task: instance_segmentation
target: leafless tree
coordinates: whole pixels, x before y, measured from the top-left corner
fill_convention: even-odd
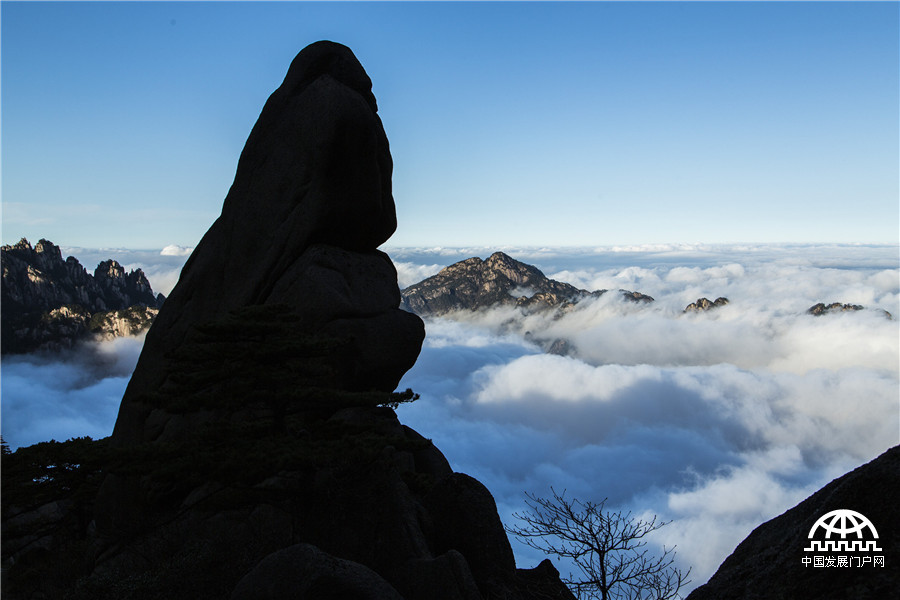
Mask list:
[[[546,499],[528,493],[526,503],[531,510],[513,515],[523,523],[515,527],[507,527],[508,532],[531,547],[569,560],[579,572],[563,580],[580,599],[623,600],[667,600],[680,597],[678,592],[689,580],[690,569],[685,572],[674,566],[675,548],[663,549],[661,555],[651,553],[644,538],[652,532],[668,524],[654,517],[646,522],[629,513],[605,511],[606,499],[598,503],[565,499],[565,490],[561,494],[550,488],[554,498]]]

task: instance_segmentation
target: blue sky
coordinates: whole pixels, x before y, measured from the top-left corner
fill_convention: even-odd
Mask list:
[[[149,248],[195,244],[216,217],[232,180],[240,150],[268,95],[279,85],[293,56],[308,43],[327,38],[349,45],[371,76],[395,162],[394,189],[400,225],[389,246],[607,245],[612,244],[770,242],[898,243],[900,11],[899,3],[591,3],[31,3],[1,2],[1,13],[3,244],[44,237],[66,246]]]

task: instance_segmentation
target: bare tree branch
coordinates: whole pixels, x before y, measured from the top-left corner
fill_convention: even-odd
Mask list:
[[[661,555],[650,554],[645,537],[669,523],[653,517],[647,521],[636,518],[631,512],[605,511],[606,498],[598,503],[565,498],[565,489],[561,494],[551,488],[552,498],[542,498],[526,492],[526,504],[530,510],[513,514],[522,523],[515,527],[507,527],[508,532],[530,547],[571,560],[579,572],[563,580],[579,599],[624,600],[671,600],[679,597],[679,591],[687,583],[690,570],[683,572],[674,566],[675,548],[664,548]]]

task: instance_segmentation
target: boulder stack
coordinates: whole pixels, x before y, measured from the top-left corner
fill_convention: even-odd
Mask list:
[[[331,338],[340,344],[331,361],[340,372],[330,383],[346,389],[392,391],[417,358],[425,332],[421,319],[399,309],[400,297],[395,268],[388,256],[376,249],[396,231],[395,207],[391,190],[392,160],[368,76],[349,48],[329,42],[318,42],[296,56],[281,86],[269,97],[241,155],[235,178],[219,217],[198,244],[146,338],[144,349],[122,402],[112,443],[126,445],[176,437],[187,430],[183,421],[152,405],[147,398],[171,385],[172,366],[165,353],[188,343],[201,327],[247,307],[278,306],[300,318],[300,332]]]

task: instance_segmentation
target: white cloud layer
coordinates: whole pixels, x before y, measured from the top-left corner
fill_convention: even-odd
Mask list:
[[[551,486],[581,499],[608,499],[611,505],[674,520],[656,534],[656,543],[678,546],[678,562],[694,568],[692,587],[706,581],[728,554],[755,527],[799,502],[824,484],[900,442],[899,321],[887,319],[881,309],[899,315],[897,247],[829,247],[583,249],[569,260],[546,250],[512,256],[538,264],[548,276],[588,289],[631,289],[655,296],[653,305],[633,304],[610,293],[559,318],[504,309],[429,321],[425,348],[416,366],[401,383],[423,394],[419,402],[401,409],[400,418],[434,440],[456,468],[480,478],[494,494],[506,523],[522,508],[524,491],[547,495]],[[805,311],[816,302],[859,303],[873,310],[813,317]],[[685,305],[703,297],[728,296],[731,304],[708,313],[682,314]],[[537,344],[568,339],[573,356],[544,355]],[[543,558],[514,541],[519,562],[531,565]]]
[[[513,523],[512,512],[524,510],[524,491],[547,495],[551,486],[581,500],[609,498],[609,505],[674,520],[655,535],[656,543],[678,546],[678,563],[693,567],[693,586],[704,582],[740,541],[758,524],[783,512],[832,479],[869,460],[900,441],[900,269],[897,246],[728,246],[679,245],[666,247],[567,249],[503,249],[514,257],[537,265],[549,276],[586,288],[631,289],[657,298],[651,305],[629,303],[610,293],[558,319],[507,309],[427,322],[427,340],[417,363],[400,384],[421,393],[420,401],[399,408],[400,419],[434,441],[457,470],[476,476],[493,492],[504,522]],[[2,368],[3,436],[14,446],[87,434],[98,437],[110,434],[119,402],[139,349],[139,340],[118,340],[54,361],[32,357],[4,357]],[[403,288],[455,261],[497,249],[390,249]],[[155,253],[122,255],[151,273],[176,273],[183,263]],[[871,310],[814,317],[804,312],[816,302],[860,303]],[[727,296],[731,304],[706,314],[682,314],[683,307],[701,297]],[[544,355],[541,343],[568,339],[572,356]],[[544,557],[513,540],[520,566],[533,566]],[[893,321],[875,308],[892,312]]]
[[[4,356],[2,363],[2,377],[0,381],[0,396],[2,400],[2,436],[12,449],[54,439],[60,442],[73,437],[89,436],[98,439],[111,434],[122,396],[138,358],[143,342],[143,336],[117,339],[106,342],[85,344],[75,351],[54,355],[37,355]]]
[[[398,285],[401,290],[411,285],[419,282],[437,273],[446,265],[434,264],[428,264],[426,265],[393,260],[396,268],[398,276]]]
[[[188,247],[171,244],[162,249],[160,252],[160,255],[165,256],[190,256],[194,249],[193,247]]]

